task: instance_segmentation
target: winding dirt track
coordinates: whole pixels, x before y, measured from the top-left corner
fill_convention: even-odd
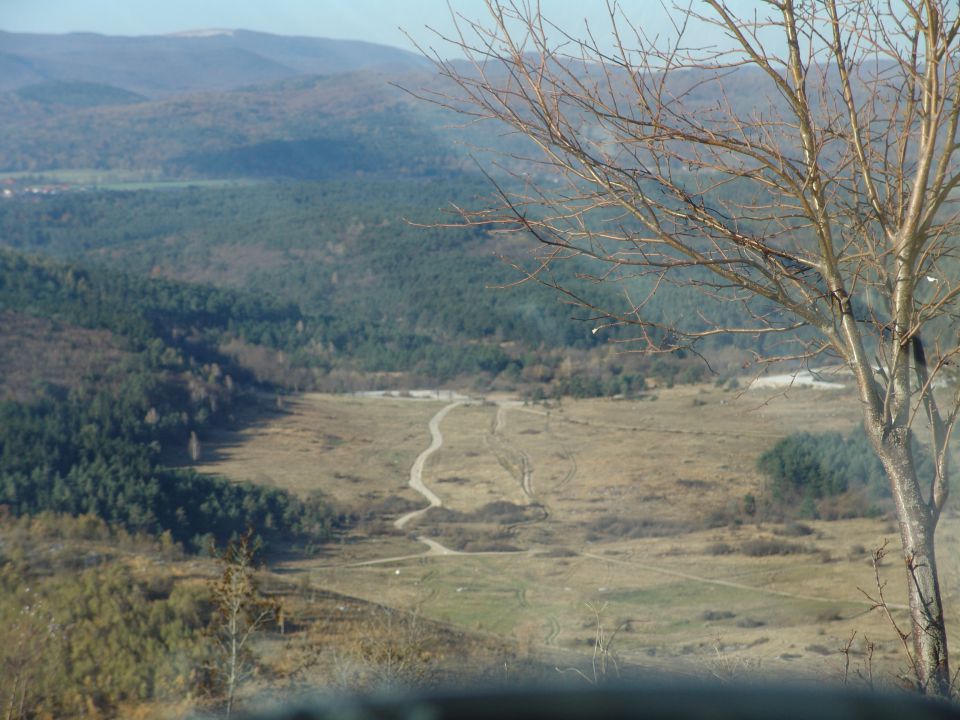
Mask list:
[[[459,406],[464,404],[464,401],[456,401],[444,407],[433,416],[429,422],[428,427],[431,434],[431,445],[419,454],[410,470],[409,486],[424,496],[430,504],[426,507],[406,514],[394,521],[395,528],[401,529],[412,520],[427,512],[431,507],[441,507],[443,503],[439,497],[424,485],[422,478],[426,461],[431,455],[442,447],[443,438],[439,428],[440,423],[450,411]]]
[[[453,410],[461,405],[470,404],[470,400],[458,400],[443,407],[431,419],[428,424],[431,440],[430,446],[419,454],[410,470],[409,486],[425,497],[429,504],[425,507],[404,515],[393,522],[396,528],[401,529],[411,521],[434,507],[442,507],[443,501],[423,483],[423,472],[427,461],[432,454],[442,448],[443,438],[439,424]],[[701,583],[734,588],[747,591],[799,600],[834,603],[839,599],[800,594],[725,580],[705,577],[635,561],[621,560],[585,552],[578,552],[578,556],[608,563],[628,565],[656,573]],[[471,552],[453,550],[430,538],[417,536],[417,540],[428,547],[427,551],[417,554],[391,557],[351,563],[350,567],[384,564],[428,556],[460,556],[531,555],[533,550],[505,552],[501,551]],[[499,404],[494,429],[498,434],[506,428],[505,405]],[[891,609],[907,609],[904,605],[889,603]],[[857,599],[850,602],[872,605],[870,601]],[[526,471],[529,466],[525,462],[524,485],[529,482]],[[577,471],[575,463],[571,476]]]
[[[422,515],[432,508],[443,506],[442,499],[426,486],[423,481],[423,472],[427,461],[432,454],[442,448],[443,438],[440,428],[440,424],[447,414],[457,407],[472,402],[468,400],[458,400],[445,406],[432,417],[428,424],[431,437],[431,444],[419,454],[410,470],[409,486],[425,497],[429,504],[425,507],[403,515],[393,523],[396,528],[401,529],[414,519]],[[429,556],[462,556],[525,555],[532,554],[531,550],[521,551],[486,551],[468,552],[453,550],[426,536],[419,535],[415,538],[429,548],[422,553],[369,560],[349,564],[349,568],[384,564]],[[498,410],[497,421],[498,427],[502,421],[501,406]]]

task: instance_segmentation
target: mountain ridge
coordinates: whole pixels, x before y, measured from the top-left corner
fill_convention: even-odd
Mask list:
[[[253,83],[274,81],[304,75],[325,75],[373,68],[414,69],[426,67],[427,61],[415,53],[389,46],[354,40],[277,35],[241,29],[223,30],[203,29],[163,35],[124,36],[83,33],[52,34],[0,32],[0,61],[12,71],[0,73],[0,91],[17,90],[25,85],[45,80],[97,82],[154,98],[207,90],[228,90]]]

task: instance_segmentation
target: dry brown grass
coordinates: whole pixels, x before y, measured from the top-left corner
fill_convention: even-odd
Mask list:
[[[406,537],[354,533],[344,545],[327,548],[323,557],[295,561],[288,566],[324,588],[398,608],[419,607],[426,617],[537,649],[565,648],[588,654],[594,631],[584,604],[606,605],[606,613],[624,626],[616,641],[624,661],[705,673],[719,661],[765,673],[837,680],[842,676],[842,649],[854,629],[877,644],[873,667],[889,678],[904,664],[894,635],[857,588],[872,588],[872,569],[856,545],[869,549],[896,535],[887,521],[872,519],[806,523],[806,528],[758,524],[741,513],[743,494],[763,492],[755,459],[778,438],[800,428],[849,431],[857,421],[857,403],[848,393],[798,389],[776,396],[728,392],[704,386],[659,390],[657,400],[631,401],[598,400],[564,401],[560,407],[511,405],[498,425],[495,404],[456,407],[441,424],[445,444],[427,462],[423,482],[440,495],[451,512],[429,512],[409,528],[468,550],[517,548],[515,554],[425,555],[426,547]],[[381,507],[388,520],[421,499],[406,488],[410,465],[430,441],[425,425],[445,403],[308,395],[288,404],[285,412],[232,439],[233,445],[213,448],[219,459],[206,467],[237,479],[264,480],[300,491],[320,489],[357,508]],[[493,502],[544,508],[542,517],[528,511],[507,523],[479,510]],[[960,593],[956,555],[943,553],[946,606]],[[744,552],[762,539],[804,552],[754,556]],[[903,603],[902,575],[892,562],[888,572],[890,602]],[[940,532],[941,543],[956,543],[960,523],[950,516]],[[522,463],[532,469],[530,498],[522,487]]]
[[[283,398],[281,410],[265,399],[266,412],[239,432],[220,432],[205,442],[204,460],[198,467],[201,471],[220,474],[234,480],[261,483],[303,493],[320,490],[340,504],[363,507],[393,496],[418,503],[421,497],[407,488],[410,465],[431,439],[425,425],[436,409],[436,404],[428,402],[305,394]]]

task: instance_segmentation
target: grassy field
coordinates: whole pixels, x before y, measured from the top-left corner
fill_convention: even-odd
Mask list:
[[[432,443],[427,423],[447,401],[303,394],[242,432],[207,441],[202,470],[307,492],[318,488],[358,514],[357,528],[317,557],[291,561],[285,569],[301,573],[318,587],[399,608],[417,608],[427,617],[515,643],[521,653],[554,648],[591,653],[599,620],[621,658],[641,666],[701,674],[842,679],[846,658],[840,651],[851,639],[850,672],[866,673],[871,644],[873,671],[889,681],[907,666],[895,633],[862,592],[876,593],[870,550],[889,540],[891,555],[881,568],[890,604],[906,602],[894,524],[886,519],[862,519],[788,526],[745,518],[741,504],[746,493],[762,496],[762,479],[755,470],[756,458],[782,436],[797,429],[850,431],[857,421],[857,400],[850,392],[795,389],[787,393],[729,392],[706,385],[663,389],[643,400],[565,400],[561,405],[526,405],[505,396],[455,406],[439,425],[443,444],[425,460],[422,482],[444,502],[397,532],[391,521],[427,502],[407,486],[413,461]],[[960,527],[955,515],[945,519],[939,534],[947,608],[953,610],[959,589],[955,548]],[[794,550],[791,554],[756,556],[748,550],[759,540]],[[417,536],[441,543],[449,553],[428,548]]]

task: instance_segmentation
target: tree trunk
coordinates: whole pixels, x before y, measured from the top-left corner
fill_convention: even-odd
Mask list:
[[[947,638],[935,554],[934,539],[937,517],[923,498],[910,452],[908,430],[892,431],[882,445],[880,456],[889,477],[899,522],[903,557],[907,571],[908,593],[911,620],[914,670],[920,690],[928,694],[946,697],[950,692]]]
[[[947,642],[932,533],[921,542],[909,543],[903,538],[904,557],[908,572],[910,612],[912,621],[914,650],[917,661],[919,680],[926,693],[946,697],[950,695],[950,681]],[[906,523],[901,523],[902,538],[906,536],[903,528]]]

